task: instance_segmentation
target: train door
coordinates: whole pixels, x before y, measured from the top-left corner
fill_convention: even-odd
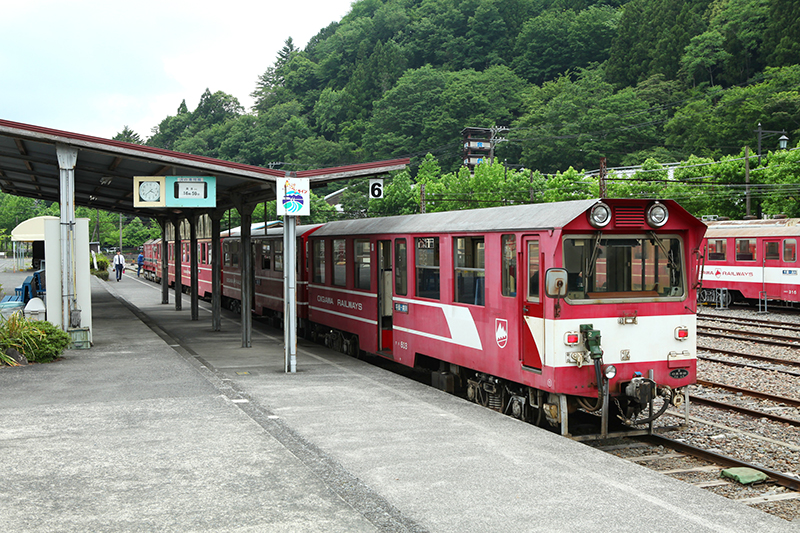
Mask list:
[[[392,243],[388,240],[384,241],[378,241],[378,299],[379,347],[379,351],[385,350],[392,351],[392,315],[393,311],[392,290],[393,277],[392,262]]]
[[[539,236],[525,236],[522,240],[521,261],[519,261],[522,277],[520,300],[522,309],[522,355],[521,355],[523,366],[539,370],[542,368],[544,352],[544,331],[543,298],[541,287],[543,274],[541,270],[542,263]]]
[[[762,291],[766,291],[766,297],[769,299],[779,299],[783,298],[781,282],[781,270],[782,266],[781,257],[781,241],[778,239],[764,239],[763,244],[762,279]]]

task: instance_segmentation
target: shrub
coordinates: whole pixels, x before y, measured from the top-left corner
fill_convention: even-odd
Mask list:
[[[107,257],[103,254],[96,254],[97,266],[97,270],[103,270],[107,271],[109,267],[110,263]],[[92,268],[94,267],[93,263],[90,258],[90,267]]]
[[[8,348],[13,348],[20,352],[31,362],[46,363],[58,358],[69,345],[72,340],[68,334],[47,321],[32,321],[25,318],[21,312],[16,312],[7,318],[0,317],[0,351],[4,352]]]
[[[4,352],[9,348],[13,348],[24,355],[31,361],[34,356],[34,351],[38,344],[44,336],[44,332],[32,325],[34,323],[26,319],[20,310],[10,315],[8,318],[0,317],[0,351]]]
[[[71,343],[71,337],[61,329],[46,321],[30,321],[34,326],[42,332],[43,336],[34,350],[35,356],[32,360],[29,356],[29,361],[42,362],[48,362],[57,359]]]
[[[108,281],[109,277],[109,271],[107,270],[96,270],[92,269],[91,272],[92,274],[105,281]]]

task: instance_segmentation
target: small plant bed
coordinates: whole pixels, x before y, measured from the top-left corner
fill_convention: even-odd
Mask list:
[[[12,314],[8,318],[0,317],[0,364],[12,366],[19,366],[26,363],[45,363],[53,361],[60,357],[64,351],[69,345],[71,340],[68,334],[47,321],[27,320],[20,311]]]

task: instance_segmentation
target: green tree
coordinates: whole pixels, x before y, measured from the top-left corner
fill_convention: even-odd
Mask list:
[[[142,144],[144,143],[140,136],[131,129],[126,125],[125,125],[122,131],[116,134],[112,139],[113,140],[121,141],[126,142],[137,144]]]

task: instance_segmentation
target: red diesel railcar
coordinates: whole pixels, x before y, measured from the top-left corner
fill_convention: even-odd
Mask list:
[[[672,201],[632,200],[577,201],[334,222],[322,226],[309,237],[309,320],[315,336],[324,335],[329,345],[354,354],[362,350],[411,366],[422,366],[438,371],[440,382],[449,387],[462,383],[471,399],[527,420],[560,425],[563,434],[569,433],[568,414],[578,409],[602,414],[604,432],[608,431],[607,421],[619,417],[631,425],[644,424],[662,413],[668,404],[681,405],[683,388],[696,381],[695,310],[700,247],[706,226]],[[656,414],[639,416],[658,395],[665,400]]]

